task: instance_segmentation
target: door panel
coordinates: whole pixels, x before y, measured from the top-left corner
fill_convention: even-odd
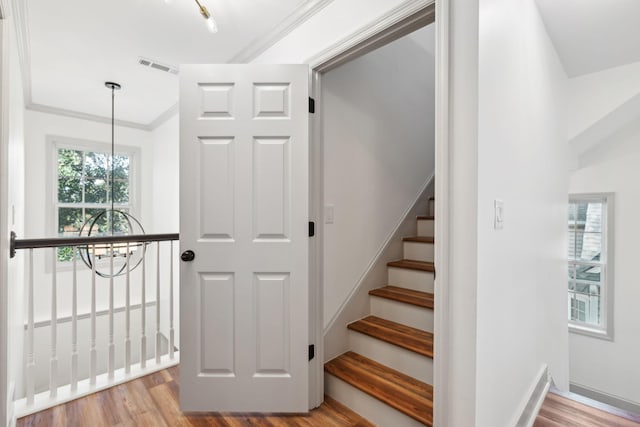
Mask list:
[[[196,253],[195,260],[181,263],[181,406],[184,411],[304,412],[308,410],[308,141],[308,67],[304,65],[251,65],[186,65],[180,69],[180,233],[182,251],[190,249]]]

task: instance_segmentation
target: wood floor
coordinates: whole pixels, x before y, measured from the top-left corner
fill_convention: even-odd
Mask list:
[[[640,426],[640,417],[618,409],[569,393],[564,393],[567,397],[561,395],[562,392],[549,392],[546,398],[535,422],[533,427],[636,427]]]
[[[185,426],[238,427],[251,426],[270,427],[291,426],[314,427],[375,427],[371,423],[329,397],[325,395],[325,404],[306,415],[237,414],[232,415],[216,413],[183,415],[178,406],[179,370],[174,367],[159,372],[17,420],[17,427],[81,427],[134,426],[138,427]],[[568,398],[556,392],[549,392],[533,427],[640,427],[640,416],[603,405],[567,393]]]
[[[41,427],[85,427],[122,426],[151,427],[198,426],[229,427],[254,426],[267,427],[285,426],[324,427],[374,427],[371,423],[329,397],[325,395],[325,404],[306,415],[217,414],[205,414],[185,415],[180,412],[178,401],[179,379],[178,367],[174,367],[50,409],[19,419],[16,427],[36,426]]]

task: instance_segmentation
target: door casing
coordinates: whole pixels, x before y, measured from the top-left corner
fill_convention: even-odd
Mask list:
[[[449,351],[448,332],[448,245],[448,171],[449,167],[448,140],[449,118],[448,104],[449,92],[449,0],[415,0],[405,2],[366,27],[333,45],[306,61],[310,66],[310,95],[315,101],[315,111],[310,124],[310,214],[316,223],[316,237],[310,248],[310,301],[316,301],[310,309],[310,337],[315,339],[317,356],[310,366],[310,409],[319,406],[324,396],[323,377],[324,332],[323,327],[323,246],[324,224],[323,212],[324,200],[324,178],[322,118],[322,75],[328,71],[434,22],[436,26],[436,87],[435,172],[436,176],[435,197],[438,201],[435,210],[436,221],[435,238],[439,242],[435,249],[435,260],[438,270],[436,283],[435,304],[438,308],[435,313],[435,345],[438,349],[438,356],[434,361],[434,424],[445,426],[448,418],[447,363]]]

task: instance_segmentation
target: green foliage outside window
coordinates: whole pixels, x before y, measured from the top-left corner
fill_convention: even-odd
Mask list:
[[[57,232],[60,237],[73,237],[78,236],[83,225],[89,219],[111,208],[111,202],[112,190],[115,208],[124,212],[128,212],[130,208],[130,156],[126,154],[116,154],[113,158],[113,189],[112,185],[112,170],[111,157],[109,153],[86,151],[68,148],[58,148],[57,164],[58,177],[57,184],[57,205],[58,217]],[[106,234],[111,231],[110,222],[110,215],[103,215],[94,228],[92,235]],[[58,261],[69,261],[73,259],[73,248],[69,247],[58,248]],[[124,225],[117,222],[112,226],[118,230]]]

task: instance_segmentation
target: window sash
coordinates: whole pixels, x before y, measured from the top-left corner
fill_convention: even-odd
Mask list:
[[[47,136],[52,168],[50,170],[52,175],[50,199],[53,211],[49,217],[50,231],[57,236],[62,236],[60,230],[60,209],[66,208],[77,209],[82,209],[82,217],[85,218],[85,210],[109,210],[112,206],[110,199],[112,189],[105,190],[105,202],[84,202],[85,196],[84,188],[82,188],[82,202],[65,202],[59,201],[59,188],[60,170],[59,162],[60,150],[71,150],[80,152],[82,156],[82,170],[79,179],[96,178],[85,176],[86,160],[89,153],[95,153],[109,157],[111,153],[111,144],[54,136]],[[125,211],[135,216],[138,209],[136,199],[139,183],[138,178],[139,158],[140,152],[139,148],[132,146],[115,146],[115,157],[127,157],[126,174],[114,179],[116,184],[124,182],[128,183],[128,202],[113,202],[114,209]],[[108,158],[105,170],[106,177],[98,177],[108,182],[107,186],[111,186],[111,165]],[[64,269],[68,262],[55,260]],[[51,267],[50,261],[47,261],[47,272]]]
[[[607,339],[612,339],[612,305],[610,299],[612,292],[612,275],[610,270],[611,256],[611,240],[613,227],[612,220],[613,194],[586,194],[569,196],[569,205],[568,229],[569,237],[575,240],[569,243],[568,254],[568,321],[571,331]],[[597,232],[584,232],[588,222],[585,218],[578,219],[578,205],[591,203],[602,204],[599,221],[595,228]],[[600,234],[600,253],[593,256],[600,258],[594,260],[580,259],[582,248],[579,244],[584,244],[584,236],[589,233]],[[599,268],[599,280],[590,280],[578,276],[578,270],[583,267]],[[584,303],[584,318],[580,314],[580,303]],[[597,316],[597,323],[588,318],[593,315]],[[593,290],[590,286],[597,286],[597,291]],[[581,285],[589,288],[579,289]],[[595,314],[589,310],[596,310]],[[598,300],[592,303],[592,299]],[[590,305],[596,303],[595,307]]]

